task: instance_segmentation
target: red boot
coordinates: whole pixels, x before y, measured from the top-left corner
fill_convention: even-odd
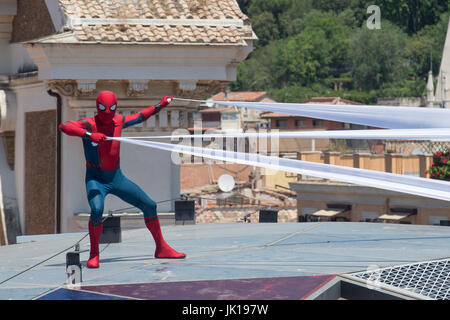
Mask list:
[[[99,242],[100,236],[102,232],[102,223],[95,223],[90,220],[89,222],[89,226],[90,244],[91,245],[90,250],[90,257],[88,261],[87,262],[87,267],[90,268],[98,268],[99,266]]]
[[[149,217],[145,218],[145,223],[147,227],[151,233],[155,241],[156,247],[155,254],[155,258],[183,259],[187,256],[183,253],[180,253],[171,248],[165,241],[162,235],[159,220],[157,216],[153,217]]]

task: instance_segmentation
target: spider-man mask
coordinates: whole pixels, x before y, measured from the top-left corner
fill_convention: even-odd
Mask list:
[[[98,118],[102,123],[106,124],[111,123],[115,114],[117,107],[117,98],[113,92],[109,91],[102,91],[97,98],[96,103],[98,114],[97,113]]]

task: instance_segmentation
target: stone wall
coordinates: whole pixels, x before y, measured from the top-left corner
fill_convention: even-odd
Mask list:
[[[29,235],[38,234],[50,234],[55,232],[56,223],[55,219],[56,167],[56,110],[27,112],[25,119],[26,126],[25,157],[25,234]]]
[[[244,165],[234,164],[226,163],[228,164],[212,164],[202,163],[196,164],[181,164],[180,173],[180,186],[182,191],[184,189],[216,183],[222,174],[229,174],[234,177],[235,181],[249,182],[249,176],[253,168],[253,167]]]

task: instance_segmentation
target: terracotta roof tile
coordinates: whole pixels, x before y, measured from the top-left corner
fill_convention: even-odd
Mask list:
[[[296,118],[300,116],[298,116],[289,114],[285,114],[276,112],[267,112],[260,115],[261,118]]]
[[[211,98],[211,100],[222,101],[228,100],[229,101],[245,101],[249,102],[258,100],[266,95],[268,95],[267,92],[262,91],[260,92],[230,92],[229,98],[227,100],[225,97],[225,93],[223,92],[217,94]]]
[[[345,105],[361,105],[361,103],[344,99],[343,99],[339,97],[315,97],[302,103],[309,104],[324,104]],[[280,113],[276,112],[266,112],[261,115],[262,118],[293,118],[298,117],[298,116],[287,114]]]
[[[231,107],[225,107],[221,108],[211,108],[203,109],[198,112],[202,113],[213,113],[231,111],[236,111],[235,108]]]
[[[59,0],[62,8],[66,15],[72,22],[72,29],[76,38],[80,41],[163,42],[186,43],[211,43],[244,45],[246,39],[255,39],[248,17],[242,13],[235,0],[138,0],[126,2],[122,0]],[[128,19],[127,24],[122,24],[116,19]],[[168,21],[158,22],[154,19],[163,19]],[[186,24],[177,20],[187,20]]]
[[[343,104],[350,105],[361,105],[361,103],[344,99],[339,97],[315,97],[308,100],[303,103],[311,103],[324,104],[328,104],[345,105]]]

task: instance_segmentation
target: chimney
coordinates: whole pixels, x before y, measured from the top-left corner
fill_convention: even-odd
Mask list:
[[[225,100],[228,101],[230,100],[231,95],[231,91],[229,87],[230,86],[227,86],[225,92]]]

